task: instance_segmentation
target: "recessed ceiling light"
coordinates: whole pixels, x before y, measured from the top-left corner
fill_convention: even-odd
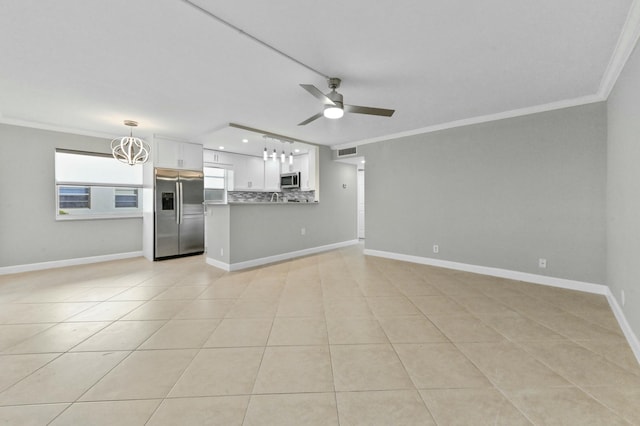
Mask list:
[[[244,138],[246,139],[242,139],[243,144],[244,143],[248,143],[249,142],[248,139]]]
[[[298,149],[294,149],[294,152],[298,153],[301,151]]]
[[[224,150],[226,148],[223,146],[219,146],[220,151],[221,150]]]
[[[365,164],[366,161],[365,160],[361,160],[361,163],[364,164]]]

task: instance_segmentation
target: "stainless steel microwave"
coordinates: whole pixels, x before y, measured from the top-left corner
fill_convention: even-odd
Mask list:
[[[300,188],[300,172],[297,173],[288,173],[280,175],[280,189],[293,188]]]

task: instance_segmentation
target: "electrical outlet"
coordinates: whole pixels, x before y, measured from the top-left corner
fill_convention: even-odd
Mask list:
[[[439,253],[439,246],[437,245],[433,245],[433,253]]]
[[[625,304],[625,293],[623,288],[621,291],[621,304],[623,308]]]
[[[224,249],[222,248],[220,248],[220,256],[224,256]]]
[[[538,263],[539,268],[546,268],[547,266],[547,260],[543,258],[539,258],[539,265]]]
[[[304,228],[301,228],[301,235],[306,235],[306,228],[302,227]]]

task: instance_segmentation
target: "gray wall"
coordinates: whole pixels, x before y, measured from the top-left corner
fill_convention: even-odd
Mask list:
[[[636,47],[617,82],[608,100],[607,203],[607,281],[614,296],[621,302],[621,291],[625,293],[626,304],[622,308],[628,321],[636,334],[640,336],[640,117],[640,51]]]
[[[605,283],[605,185],[606,163],[606,104],[593,104],[419,135],[362,146],[359,151],[366,157],[366,248],[385,251],[596,283]],[[548,269],[538,269],[538,258],[547,258]],[[433,254],[433,244],[439,244],[440,254]]]
[[[61,148],[99,152],[109,152],[109,141],[104,139],[36,129],[0,124],[1,163],[0,168],[0,267],[15,266],[43,262],[139,251],[142,247],[142,219],[128,219],[55,221],[55,193],[54,154],[56,148]]]
[[[230,205],[230,236],[229,259],[219,255],[219,246],[223,239],[218,242],[213,236],[214,230],[207,231],[208,251],[207,256],[224,262],[237,263],[315,247],[355,240],[357,236],[356,221],[356,166],[331,161],[331,150],[327,147],[319,147],[320,202],[312,205],[290,203],[286,205]],[[304,236],[300,232],[303,227],[307,230]],[[209,219],[207,225],[216,226]],[[217,212],[217,207],[211,207]]]

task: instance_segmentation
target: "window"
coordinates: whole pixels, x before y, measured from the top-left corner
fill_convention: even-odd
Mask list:
[[[82,186],[60,186],[58,190],[59,200],[59,208],[63,209],[90,208],[91,188]]]
[[[116,217],[142,217],[142,167],[126,165],[115,160],[110,155],[63,150],[56,150],[55,157],[56,201],[56,216],[58,220],[107,218]]]
[[[212,167],[203,167],[204,175],[204,187],[211,189],[225,189],[225,169]]]
[[[227,176],[228,171],[222,168],[205,166],[203,169],[204,173],[204,191],[205,201],[210,202],[222,203],[226,202],[226,193],[225,189]]]
[[[115,203],[115,208],[138,208],[138,188],[115,188],[115,195],[114,199]]]

